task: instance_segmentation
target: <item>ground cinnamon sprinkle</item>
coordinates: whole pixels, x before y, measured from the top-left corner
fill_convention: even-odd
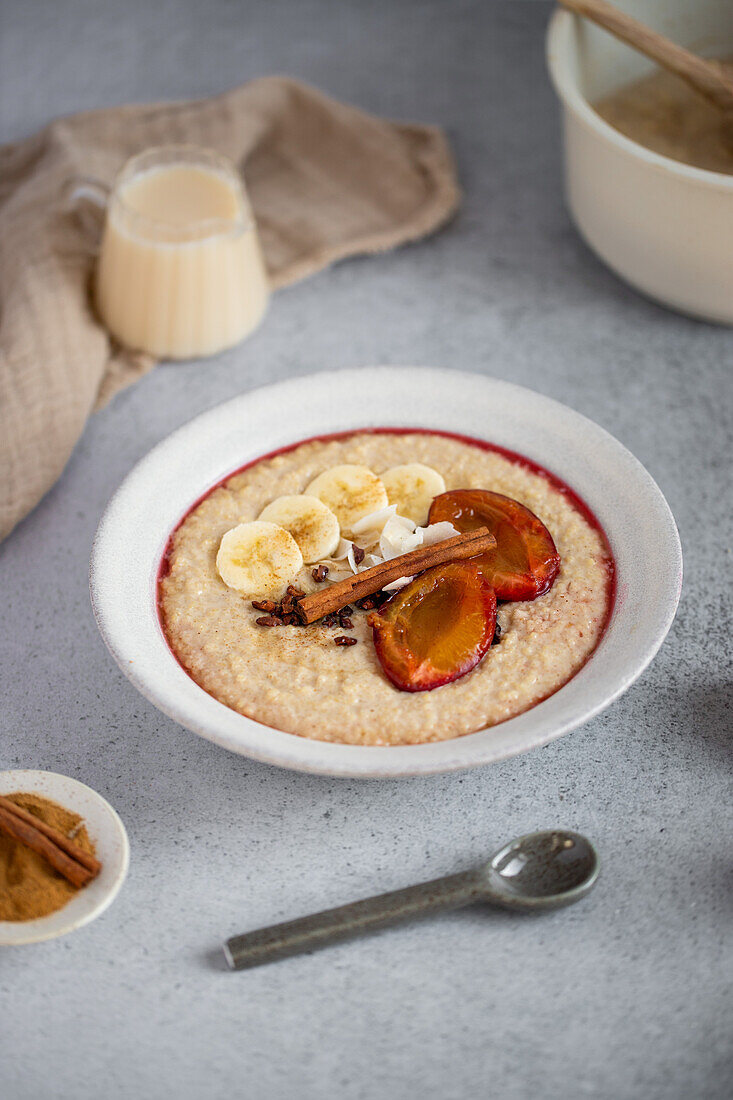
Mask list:
[[[52,867],[43,856],[0,831],[0,921],[25,921],[48,915],[63,907],[79,890]],[[10,801],[74,840],[79,847],[94,854],[94,846],[90,840],[81,817],[50,800],[35,794],[18,792],[4,796]]]

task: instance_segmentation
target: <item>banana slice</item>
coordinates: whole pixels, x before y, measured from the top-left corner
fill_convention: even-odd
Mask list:
[[[383,508],[388,504],[387,493],[380,479],[368,468],[358,465],[345,464],[328,469],[313,480],[306,490],[306,494],[317,497],[335,513],[340,525],[342,534],[349,536],[352,532],[352,527],[359,519]]]
[[[279,597],[287,586],[293,582],[303,565],[303,557],[295,540],[287,530],[273,523],[257,521],[241,524],[225,533],[221,541],[216,562],[218,572],[226,585],[248,595],[257,596]]]
[[[329,557],[334,553],[339,543],[340,535],[339,523],[337,517],[321,500],[314,496],[302,494],[279,497],[266,506],[259,516],[259,521],[267,521],[278,525],[290,533],[300,549],[304,562],[313,563]]]
[[[413,463],[393,467],[380,476],[386,489],[390,504],[397,504],[397,513],[410,519],[417,525],[426,525],[430,506],[434,497],[445,492],[446,486],[443,478],[439,472],[429,466],[419,463]]]

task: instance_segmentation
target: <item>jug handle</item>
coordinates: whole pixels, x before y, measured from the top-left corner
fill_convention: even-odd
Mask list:
[[[98,248],[102,229],[103,217],[108,205],[111,189],[108,185],[93,177],[76,177],[66,186],[65,207],[75,214],[79,223],[89,240]]]

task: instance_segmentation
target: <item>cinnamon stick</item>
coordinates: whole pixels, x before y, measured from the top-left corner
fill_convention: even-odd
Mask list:
[[[101,864],[92,854],[81,847],[58,830],[52,827],[6,797],[0,794],[0,807],[15,815],[41,832],[74,859],[96,875],[101,869]]]
[[[101,871],[101,864],[94,857],[56,830],[4,797],[0,795],[0,830],[24,844],[44,857],[49,863],[75,886],[79,888],[87,885]]]
[[[295,609],[302,623],[309,624],[355,600],[374,594],[393,581],[404,576],[412,576],[439,564],[472,558],[494,548],[497,540],[483,527],[450,538],[428,547],[421,547],[393,559],[386,561],[310,595],[297,599]]]

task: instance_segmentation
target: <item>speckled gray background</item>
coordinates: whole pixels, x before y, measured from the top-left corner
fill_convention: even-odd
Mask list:
[[[91,421],[58,486],[0,549],[1,767],[44,767],[80,778],[107,795],[127,823],[132,847],[131,876],[114,906],[98,922],[59,942],[0,951],[0,1092],[6,1100],[125,1098],[200,1100],[462,1100],[468,1098],[711,1100],[730,1095],[731,941],[730,625],[724,594],[730,579],[730,436],[723,409],[731,401],[732,333],[673,315],[634,294],[607,272],[580,243],[562,207],[557,109],[542,64],[545,4],[295,0],[106,3],[3,0],[0,17],[0,141],[24,135],[59,113],[127,100],[207,95],[259,73],[291,72],[378,113],[445,125],[458,158],[467,200],[457,221],[437,237],[394,254],[345,264],[278,295],[265,325],[249,343],[208,363],[162,366]],[[594,418],[631,448],[657,479],[679,522],[686,559],[686,584],[676,626],[650,670],[610,711],[554,745],[491,768],[449,777],[359,784],[287,773],[238,759],[178,728],[139,697],[110,661],[91,619],[86,574],[91,539],[106,501],[134,462],[179,424],[222,400],[273,379],[368,362],[433,364],[487,373],[535,387]],[[588,832],[605,860],[602,881],[585,904],[538,920],[470,910],[245,974],[223,972],[217,947],[231,933],[471,865],[512,834],[556,823]]]

